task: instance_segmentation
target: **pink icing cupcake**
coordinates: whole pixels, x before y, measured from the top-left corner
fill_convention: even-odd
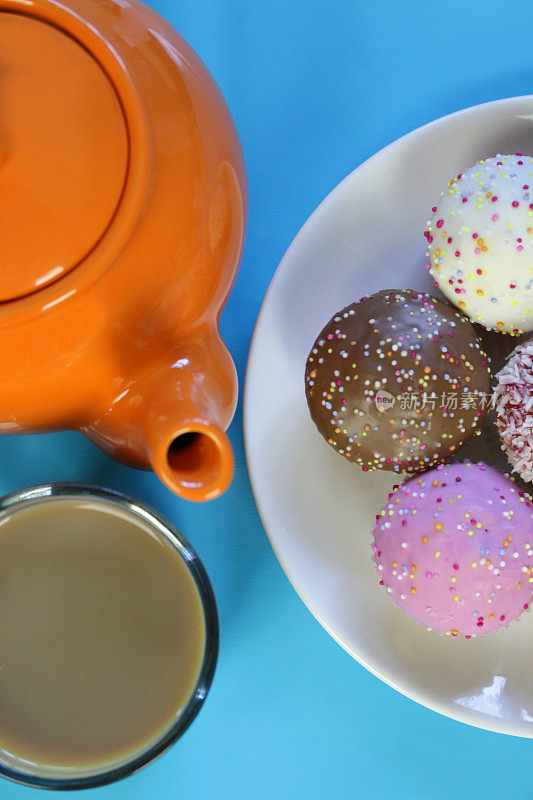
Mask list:
[[[502,445],[513,468],[525,481],[533,481],[533,339],[516,348],[503,368],[497,375],[498,384],[495,391],[496,411],[496,421]]]
[[[397,605],[418,622],[443,634],[470,637],[492,632],[518,618],[530,605],[533,595],[533,501],[506,476],[482,462],[475,464],[466,462],[439,466],[421,476],[409,479],[390,494],[388,502],[376,518],[373,548],[376,568],[380,581]]]

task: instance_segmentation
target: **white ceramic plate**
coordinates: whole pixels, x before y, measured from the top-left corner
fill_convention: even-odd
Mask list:
[[[432,207],[450,178],[484,156],[517,151],[533,154],[533,95],[476,106],[433,122],[396,141],[356,169],[323,202],[299,232],[279,266],[263,304],[255,330],[247,370],[244,415],[247,460],[256,502],[275,553],[298,594],[323,626],[354,658],[391,686],[436,711],[482,728],[533,738],[533,614],[526,614],[508,630],[471,640],[455,639],[427,631],[398,610],[378,582],[372,567],[370,534],[376,514],[396,478],[389,473],[366,474],[337,455],[318,434],[308,414],[304,390],[304,371],[307,354],[318,332],[333,314],[349,302],[384,288],[432,288],[425,268],[425,224]]]

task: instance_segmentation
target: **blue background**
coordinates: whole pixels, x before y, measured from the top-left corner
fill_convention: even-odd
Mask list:
[[[141,497],[166,513],[193,543],[209,571],[219,603],[222,639],[219,665],[210,696],[196,722],[176,746],[151,766],[121,783],[83,793],[86,798],[135,800],[154,797],[205,800],[371,800],[532,798],[529,741],[473,729],[422,708],[372,677],[333,642],[298,599],[273,556],[255,508],[244,463],[241,404],[230,432],[236,455],[236,478],[227,495],[207,506],[186,505],[159,485],[155,477],[117,465],[75,433],[0,439],[0,492],[52,479],[99,482]],[[222,331],[235,357],[242,387],[249,342],[260,303],[280,259],[299,228],[320,201],[346,174],[381,147],[423,123],[469,105],[533,91],[530,2],[487,3],[483,1],[371,0],[152,0],[150,4],[173,23],[202,57],[222,89],[240,131],[249,173],[250,217],[246,254],[236,286],[222,320]],[[0,787],[1,800],[29,798],[31,790],[4,782]]]

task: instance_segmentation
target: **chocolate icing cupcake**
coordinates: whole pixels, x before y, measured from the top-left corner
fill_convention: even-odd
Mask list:
[[[409,290],[384,290],[350,305],[334,316],[317,337],[307,360],[305,379],[307,401],[312,418],[321,434],[336,451],[365,470],[384,469],[400,473],[410,473],[427,469],[455,454],[460,446],[471,437],[480,424],[490,404],[490,378],[489,359],[481,348],[472,325],[465,316],[428,294]]]

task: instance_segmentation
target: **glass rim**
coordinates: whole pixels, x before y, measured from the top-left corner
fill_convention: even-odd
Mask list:
[[[205,645],[202,663],[195,687],[185,708],[168,730],[145,750],[119,766],[96,768],[92,774],[76,777],[46,777],[34,775],[6,764],[0,761],[0,777],[28,787],[61,790],[75,790],[99,787],[119,780],[133,774],[159,757],[183,735],[197,715],[208,693],[214,676],[219,651],[219,622],[215,596],[205,568],[196,551],[173,523],[147,503],[117,490],[88,483],[68,482],[52,482],[23,488],[0,497],[0,514],[19,505],[54,497],[84,497],[110,502],[155,528],[179,554],[193,578],[199,593],[203,609],[205,625]],[[74,774],[77,768],[71,768]]]

